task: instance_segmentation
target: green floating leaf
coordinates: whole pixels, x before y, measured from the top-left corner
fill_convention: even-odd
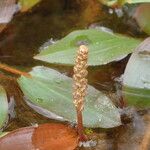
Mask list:
[[[133,51],[133,50],[140,42],[141,41],[132,38],[126,37],[119,35],[117,35],[110,33],[103,32],[95,29],[90,29],[86,30],[81,30],[75,31],[71,33],[59,41],[40,52],[41,53],[33,58],[37,59],[51,63],[55,63],[69,65],[73,65],[74,63],[75,58],[77,49],[79,45],[84,44],[88,46],[89,50],[89,60],[88,62],[90,66],[100,65],[107,64],[107,63],[121,59]]]
[[[140,5],[139,5],[136,10],[134,16],[134,17],[139,25],[143,31],[150,35],[150,3],[147,4],[148,3]],[[150,2],[150,0],[148,1]]]
[[[72,78],[70,78],[52,69],[46,68],[47,67],[42,67],[38,66],[40,67],[35,67],[31,72],[32,78],[28,78],[23,76],[18,79],[18,82],[23,92],[28,99],[29,102],[35,105],[43,108],[57,115],[62,117],[67,120],[72,122],[76,122],[76,113],[75,108],[73,103],[72,92]],[[92,87],[93,86],[88,86],[88,92],[85,103],[85,107],[83,112],[84,126],[89,127],[96,127],[109,128],[113,127],[118,126],[121,124],[120,117],[120,115],[117,108],[115,107],[111,101],[106,95]]]
[[[7,96],[5,91],[3,87],[1,85],[0,88],[0,127],[1,129],[4,124],[7,118],[8,112],[8,105]]]
[[[123,80],[124,88],[124,95],[129,104],[142,107],[150,107],[150,38],[148,38],[143,42],[142,42],[132,55],[129,61],[125,70],[124,77],[124,82]]]

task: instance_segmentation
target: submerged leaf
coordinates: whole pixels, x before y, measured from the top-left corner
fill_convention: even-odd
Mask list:
[[[20,150],[38,150],[36,149],[43,150],[73,150],[77,147],[78,143],[78,138],[75,129],[72,128],[66,125],[60,124],[53,123],[49,124],[46,124],[40,125],[37,127],[28,127],[19,129],[11,132],[4,136],[5,137],[0,138],[0,149],[3,150],[13,150],[11,149]]]
[[[7,118],[8,112],[8,105],[7,96],[5,91],[3,87],[1,85],[0,88],[0,129],[2,127],[5,122]]]
[[[73,65],[74,63],[76,51],[79,46],[79,45],[84,44],[88,46],[89,50],[89,59],[88,64],[91,66],[107,64],[107,63],[121,59],[133,51],[133,50],[140,42],[141,41],[132,38],[126,37],[120,35],[116,35],[111,33],[108,33],[94,29],[90,29],[86,30],[83,30],[75,31],[71,33],[59,41],[40,52],[41,53],[33,58],[37,59],[51,63],[55,63],[69,65]]]
[[[150,38],[148,38],[143,42],[141,43],[132,55],[129,61],[125,70],[124,77],[124,82],[123,80],[124,88],[124,94],[126,99],[128,100],[129,104],[148,107],[150,106]]]
[[[73,103],[72,92],[72,79],[52,69],[51,69],[44,67],[35,67],[31,73],[32,77],[33,78],[28,78],[23,76],[17,80],[22,90],[25,95],[29,100],[28,101],[37,106],[39,106],[59,116],[64,117],[64,119],[68,120],[72,122],[76,122],[76,113],[75,108]],[[87,95],[87,97],[85,103],[85,108],[83,112],[84,126],[89,127],[99,127],[108,128],[118,126],[121,124],[120,120],[120,116],[118,110],[113,104],[109,98],[106,95],[92,87],[93,86],[88,86]]]

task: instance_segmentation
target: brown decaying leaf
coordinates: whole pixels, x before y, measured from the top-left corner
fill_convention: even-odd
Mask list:
[[[73,150],[77,147],[78,143],[78,137],[76,132],[75,129],[72,128],[67,125],[60,124],[56,123],[52,123],[50,124],[46,124],[40,125],[36,127],[27,127],[18,129],[12,132],[1,138],[0,139],[0,150],[44,150]]]

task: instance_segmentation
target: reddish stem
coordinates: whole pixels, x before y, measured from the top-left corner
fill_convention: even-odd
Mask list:
[[[84,133],[83,120],[82,115],[82,111],[78,109],[77,110],[77,126],[78,124],[77,128],[79,136],[79,140],[82,141],[87,141],[87,138]]]
[[[1,69],[5,70],[14,74],[21,75],[28,77],[31,77],[31,75],[25,72],[23,72],[14,68],[8,66],[3,64],[0,64],[0,69]]]

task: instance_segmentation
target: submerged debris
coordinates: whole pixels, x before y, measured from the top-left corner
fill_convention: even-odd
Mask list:
[[[83,142],[79,142],[79,147],[83,147],[81,146],[86,147],[95,147],[97,143],[96,141],[90,140],[89,141]]]

